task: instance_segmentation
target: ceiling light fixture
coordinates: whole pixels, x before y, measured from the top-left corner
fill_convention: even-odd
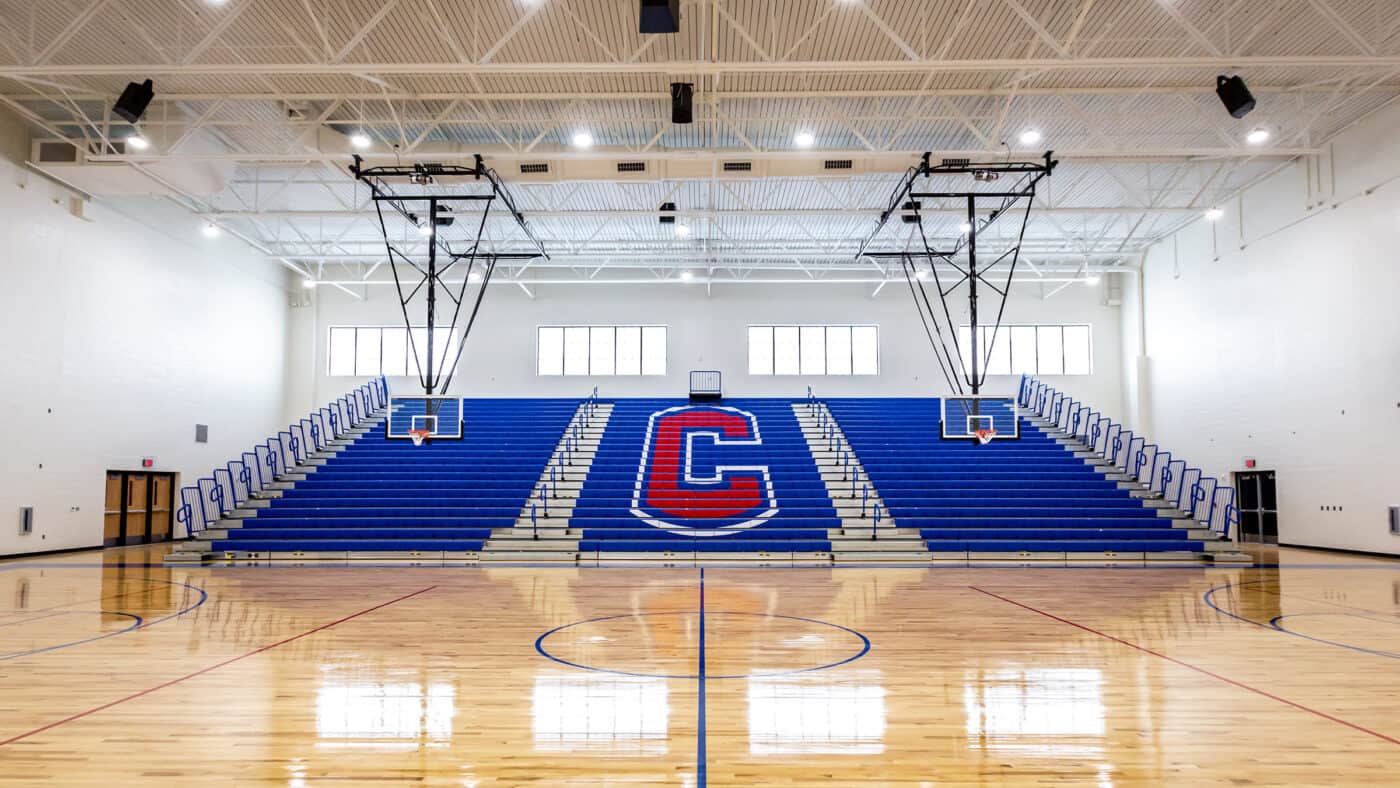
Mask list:
[[[212,239],[221,235],[221,229],[216,225],[212,223],[207,223],[203,226],[202,231],[204,237]]]
[[[1212,207],[1205,212],[1205,218],[1209,221],[1216,221],[1223,217],[1224,213],[1223,209],[1216,207]]]
[[[972,223],[964,222],[959,225],[959,229],[960,233],[965,235],[970,233],[973,228],[971,224]]]
[[[687,224],[676,224],[675,231],[676,236],[683,238],[690,236],[691,231]]]
[[[1042,134],[1039,130],[1033,129],[1027,129],[1021,133],[1019,140],[1022,145],[1027,146],[1037,145],[1043,138]]]
[[[680,273],[680,279],[684,282],[692,282],[694,279],[694,274],[690,271],[687,270]]]
[[[572,139],[572,143],[576,148],[587,149],[592,147],[594,143],[594,139],[590,132],[585,130],[581,130],[574,133]]]
[[[133,133],[125,138],[126,145],[132,149],[140,151],[148,149],[150,144],[148,140],[138,133]]]
[[[366,149],[370,147],[372,143],[371,138],[361,130],[351,135],[349,139],[352,146],[358,149]]]
[[[433,232],[431,224],[426,221],[424,221],[417,226],[417,231],[420,236],[427,237],[432,236]]]
[[[1098,285],[1100,281],[1100,276],[1094,275],[1088,275],[1084,280],[1087,286],[1091,286]]]
[[[795,145],[800,148],[811,148],[815,142],[815,136],[811,131],[798,131],[794,136],[793,140]]]
[[[1246,136],[1246,141],[1252,145],[1259,145],[1268,141],[1272,134],[1266,129],[1261,127],[1251,130]]]
[[[314,289],[316,286],[316,282],[310,278],[302,280],[302,286],[307,289]]]
[[[468,276],[468,281],[471,283],[478,283],[482,281],[482,276],[481,272],[477,271],[472,271]]]

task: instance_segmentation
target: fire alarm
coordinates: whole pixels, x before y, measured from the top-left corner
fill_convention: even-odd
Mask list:
[[[155,459],[152,457],[143,457],[141,460],[141,467],[149,469],[154,467],[155,463]]]
[[[1247,469],[1254,469],[1257,464],[1256,459],[1252,457],[1245,457],[1243,463],[1244,467]]]

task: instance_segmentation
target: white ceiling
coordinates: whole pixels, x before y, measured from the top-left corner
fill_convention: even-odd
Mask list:
[[[501,174],[553,258],[506,272],[522,281],[674,281],[680,268],[704,269],[718,281],[882,279],[886,272],[853,258],[902,173],[922,153],[983,158],[1054,151],[1063,164],[1041,192],[1027,234],[1026,255],[1043,277],[1124,263],[1147,245],[1287,160],[1317,153],[1330,136],[1400,94],[1400,17],[1393,0],[695,0],[683,2],[681,34],[639,36],[635,0],[0,0],[0,101],[27,117],[39,133],[91,144],[131,133],[110,115],[111,103],[129,80],[154,79],[157,96],[141,122],[150,150],[90,157],[90,163],[148,174],[183,193],[172,197],[289,266],[326,281],[355,282],[382,277],[383,241],[365,194],[346,173],[352,131],[371,136],[371,160],[468,161],[478,152]],[[1229,118],[1212,91],[1218,73],[1241,73],[1260,101],[1245,121]],[[696,123],[678,127],[669,123],[668,83],[694,82]],[[218,191],[193,194],[177,174],[220,170]],[[924,223],[931,238],[957,236],[959,215],[934,213]],[[494,248],[510,251],[523,241],[504,220],[487,224]],[[674,201],[689,237],[657,222],[656,209]],[[880,249],[900,249],[912,226],[896,223],[881,236]],[[617,161],[645,161],[647,173],[619,176]],[[520,163],[550,163],[549,176],[521,176]],[[721,161],[754,161],[751,174],[724,173]],[[1243,135],[1258,126],[1272,133],[1265,145],[1249,146]],[[1033,151],[1018,141],[1032,127],[1045,138]],[[581,129],[596,140],[586,152],[570,144]],[[851,170],[826,172],[826,159],[851,159]],[[814,134],[812,150],[794,148],[798,130]]]

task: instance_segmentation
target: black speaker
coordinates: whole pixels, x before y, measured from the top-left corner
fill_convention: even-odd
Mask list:
[[[679,0],[641,0],[640,6],[639,29],[641,34],[670,34],[679,32],[680,26]]]
[[[668,212],[659,216],[659,223],[664,224],[675,224],[676,220],[674,213],[676,210],[676,204],[672,201],[661,204],[659,211]]]
[[[907,201],[902,206],[902,210],[906,212],[912,211],[916,213],[904,213],[902,216],[902,221],[907,224],[918,224],[920,221],[920,217],[917,211],[921,208],[921,204],[916,201]]]
[[[140,84],[133,82],[128,84],[113,107],[113,112],[128,122],[133,124],[137,122],[144,112],[154,96],[152,80],[147,79]]]
[[[671,119],[673,124],[691,124],[693,120],[693,99],[694,87],[692,83],[671,83]]]
[[[1217,79],[1216,92],[1225,107],[1234,118],[1242,118],[1255,108],[1257,103],[1241,77],[1220,75]]]

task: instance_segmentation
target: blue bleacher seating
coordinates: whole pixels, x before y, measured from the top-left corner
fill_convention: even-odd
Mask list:
[[[933,552],[1200,552],[1204,546],[1139,500],[1023,418],[1020,440],[995,440],[984,446],[965,440],[941,440],[938,425],[940,411],[938,399],[883,398],[879,399],[828,399],[826,403],[900,528],[916,528]]]
[[[578,406],[579,400],[545,399],[471,399],[464,402],[466,429],[462,440],[438,440],[417,448],[408,440],[386,439],[382,426],[359,438],[251,518],[212,545],[215,551],[247,552],[434,551],[468,552],[481,550],[492,529],[512,527]]]

